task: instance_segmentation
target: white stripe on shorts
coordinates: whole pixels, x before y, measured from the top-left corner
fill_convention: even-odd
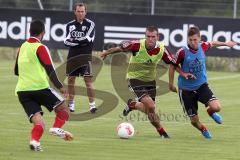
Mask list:
[[[60,102],[53,107],[53,109],[54,109],[61,104],[62,104],[62,103],[65,99],[57,92],[52,88],[49,88],[52,94],[53,94],[58,98]]]
[[[136,101],[140,101],[141,98],[147,95],[145,94],[144,94],[140,97],[138,97],[134,90],[130,84],[130,82],[128,86],[128,87],[131,92],[133,92],[136,97],[135,99]]]
[[[136,98],[139,102],[140,97],[138,97],[136,93],[135,94],[134,90],[130,84],[130,82],[128,86],[128,87],[131,92],[133,92],[136,97]]]

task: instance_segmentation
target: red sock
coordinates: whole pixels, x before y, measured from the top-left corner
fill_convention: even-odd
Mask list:
[[[201,125],[199,129],[201,132],[207,131],[207,128],[203,125]]]
[[[163,129],[165,128],[158,128],[157,130],[160,135],[162,135],[167,132]]]
[[[53,128],[60,128],[64,125],[67,120],[68,120],[69,116],[68,112],[66,110],[62,110],[58,112],[56,116],[55,121],[53,125]]]
[[[31,140],[35,140],[35,141],[39,142],[40,139],[44,131],[44,128],[42,124],[38,124],[34,125],[34,127],[32,128],[31,135]]]
[[[209,115],[209,116],[213,116],[211,115],[215,112],[213,111],[209,108],[208,107],[207,111]]]

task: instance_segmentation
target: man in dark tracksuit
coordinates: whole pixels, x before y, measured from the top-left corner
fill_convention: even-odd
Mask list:
[[[66,71],[68,78],[68,86],[69,100],[68,104],[71,112],[75,111],[74,101],[75,91],[75,80],[77,76],[83,76],[86,86],[89,100],[90,112],[95,113],[97,109],[95,105],[95,100],[94,102],[95,94],[92,82],[92,68],[91,64],[93,44],[95,36],[95,23],[89,19],[85,18],[86,14],[86,8],[85,4],[81,3],[76,3],[74,7],[75,20],[68,23],[66,27],[66,31],[67,35],[64,41],[64,44],[69,47],[69,51],[67,59],[67,64]]]

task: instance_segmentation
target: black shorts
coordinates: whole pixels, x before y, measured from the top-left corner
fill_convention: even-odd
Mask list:
[[[92,74],[92,66],[91,61],[88,61],[87,63],[76,66],[73,65],[75,64],[69,63],[67,61],[67,66],[66,70],[67,76],[90,76],[91,78]]]
[[[51,89],[45,89],[34,91],[21,91],[17,92],[19,100],[23,107],[25,111],[29,118],[30,122],[32,117],[35,113],[40,112],[43,116],[43,112],[41,106],[41,105],[45,106],[50,112],[58,106],[64,102],[64,98],[53,89],[49,88]]]
[[[180,102],[183,108],[183,111],[190,117],[194,116],[198,114],[198,101],[202,103],[207,107],[209,102],[217,99],[213,93],[210,88],[209,88],[207,83],[204,83],[204,84],[200,86],[200,88],[194,91],[190,91],[184,90],[179,89],[179,94]]]
[[[156,81],[151,81],[147,82],[141,81],[137,79],[129,79],[129,90],[133,92],[137,97],[140,102],[141,100],[141,98],[147,95],[149,95],[153,100],[154,101],[155,101],[156,93]]]
[[[90,45],[86,45],[88,46],[78,47],[72,47],[69,49],[68,58],[67,56],[66,72],[67,76],[92,76],[92,63],[91,65],[92,59],[92,46]]]

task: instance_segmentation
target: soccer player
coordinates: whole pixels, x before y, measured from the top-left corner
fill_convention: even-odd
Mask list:
[[[147,38],[133,41],[124,41],[118,46],[114,48],[111,48],[101,53],[101,56],[104,60],[108,55],[120,52],[132,52],[132,54],[129,63],[127,74],[127,78],[129,82],[129,89],[134,92],[138,99],[138,102],[131,99],[128,100],[126,107],[123,111],[123,115],[127,116],[130,111],[135,110],[139,110],[145,113],[150,121],[162,138],[169,138],[169,136],[165,130],[160,122],[159,116],[157,114],[155,110],[156,106],[155,102],[156,92],[156,80],[155,82],[156,74],[156,67],[160,60],[162,60],[167,64],[174,64],[173,60],[169,52],[162,43],[158,41],[159,37],[158,28],[154,26],[150,26],[146,28],[145,37]]]
[[[210,117],[218,124],[222,124],[222,117],[218,113],[221,109],[220,103],[209,87],[208,84],[206,66],[205,62],[206,60],[206,53],[209,49],[213,47],[224,46],[232,47],[237,44],[231,41],[227,42],[221,42],[217,41],[209,42],[203,42],[202,43],[199,28],[196,26],[190,27],[187,34],[188,38],[188,45],[178,50],[175,58],[176,64],[180,64],[183,72],[193,74],[187,79],[181,76],[178,77],[179,98],[184,111],[190,118],[192,125],[199,130],[206,139],[211,139],[212,136],[205,126],[199,121],[198,112],[198,102],[203,103],[207,108],[207,112]],[[170,90],[176,92],[176,88],[173,84],[174,74],[174,67],[170,66],[169,71],[169,86]]]
[[[63,130],[62,127],[69,118],[69,109],[64,102],[64,98],[53,89],[49,87],[48,76],[52,82],[55,86],[64,96],[67,93],[62,84],[58,79],[47,46],[43,45],[41,41],[45,33],[45,28],[44,23],[38,20],[36,20],[31,22],[30,27],[30,38],[25,42],[21,46],[18,53],[14,70],[16,75],[18,76],[18,80],[15,92],[17,93],[19,100],[23,107],[28,117],[30,122],[34,124],[31,132],[30,149],[34,151],[42,151],[40,143],[40,138],[42,137],[44,130],[43,112],[41,106],[42,105],[46,107],[50,112],[54,110],[56,114],[56,118],[52,127],[49,131],[50,134],[64,139],[68,141],[73,139],[73,135],[69,132]]]
[[[95,99],[95,94],[92,81],[92,64],[91,66],[92,54],[93,44],[95,36],[95,23],[89,19],[86,18],[86,8],[85,4],[81,3],[75,3],[74,8],[75,20],[69,22],[66,26],[66,37],[64,41],[64,44],[69,47],[69,51],[67,59],[67,65],[66,70],[68,78],[68,94],[69,92],[68,104],[71,112],[74,112],[75,108],[74,102],[75,90],[75,81],[77,76],[83,76],[84,81],[87,89],[87,93],[89,100],[90,113],[95,113],[97,109],[95,104],[94,97]]]

